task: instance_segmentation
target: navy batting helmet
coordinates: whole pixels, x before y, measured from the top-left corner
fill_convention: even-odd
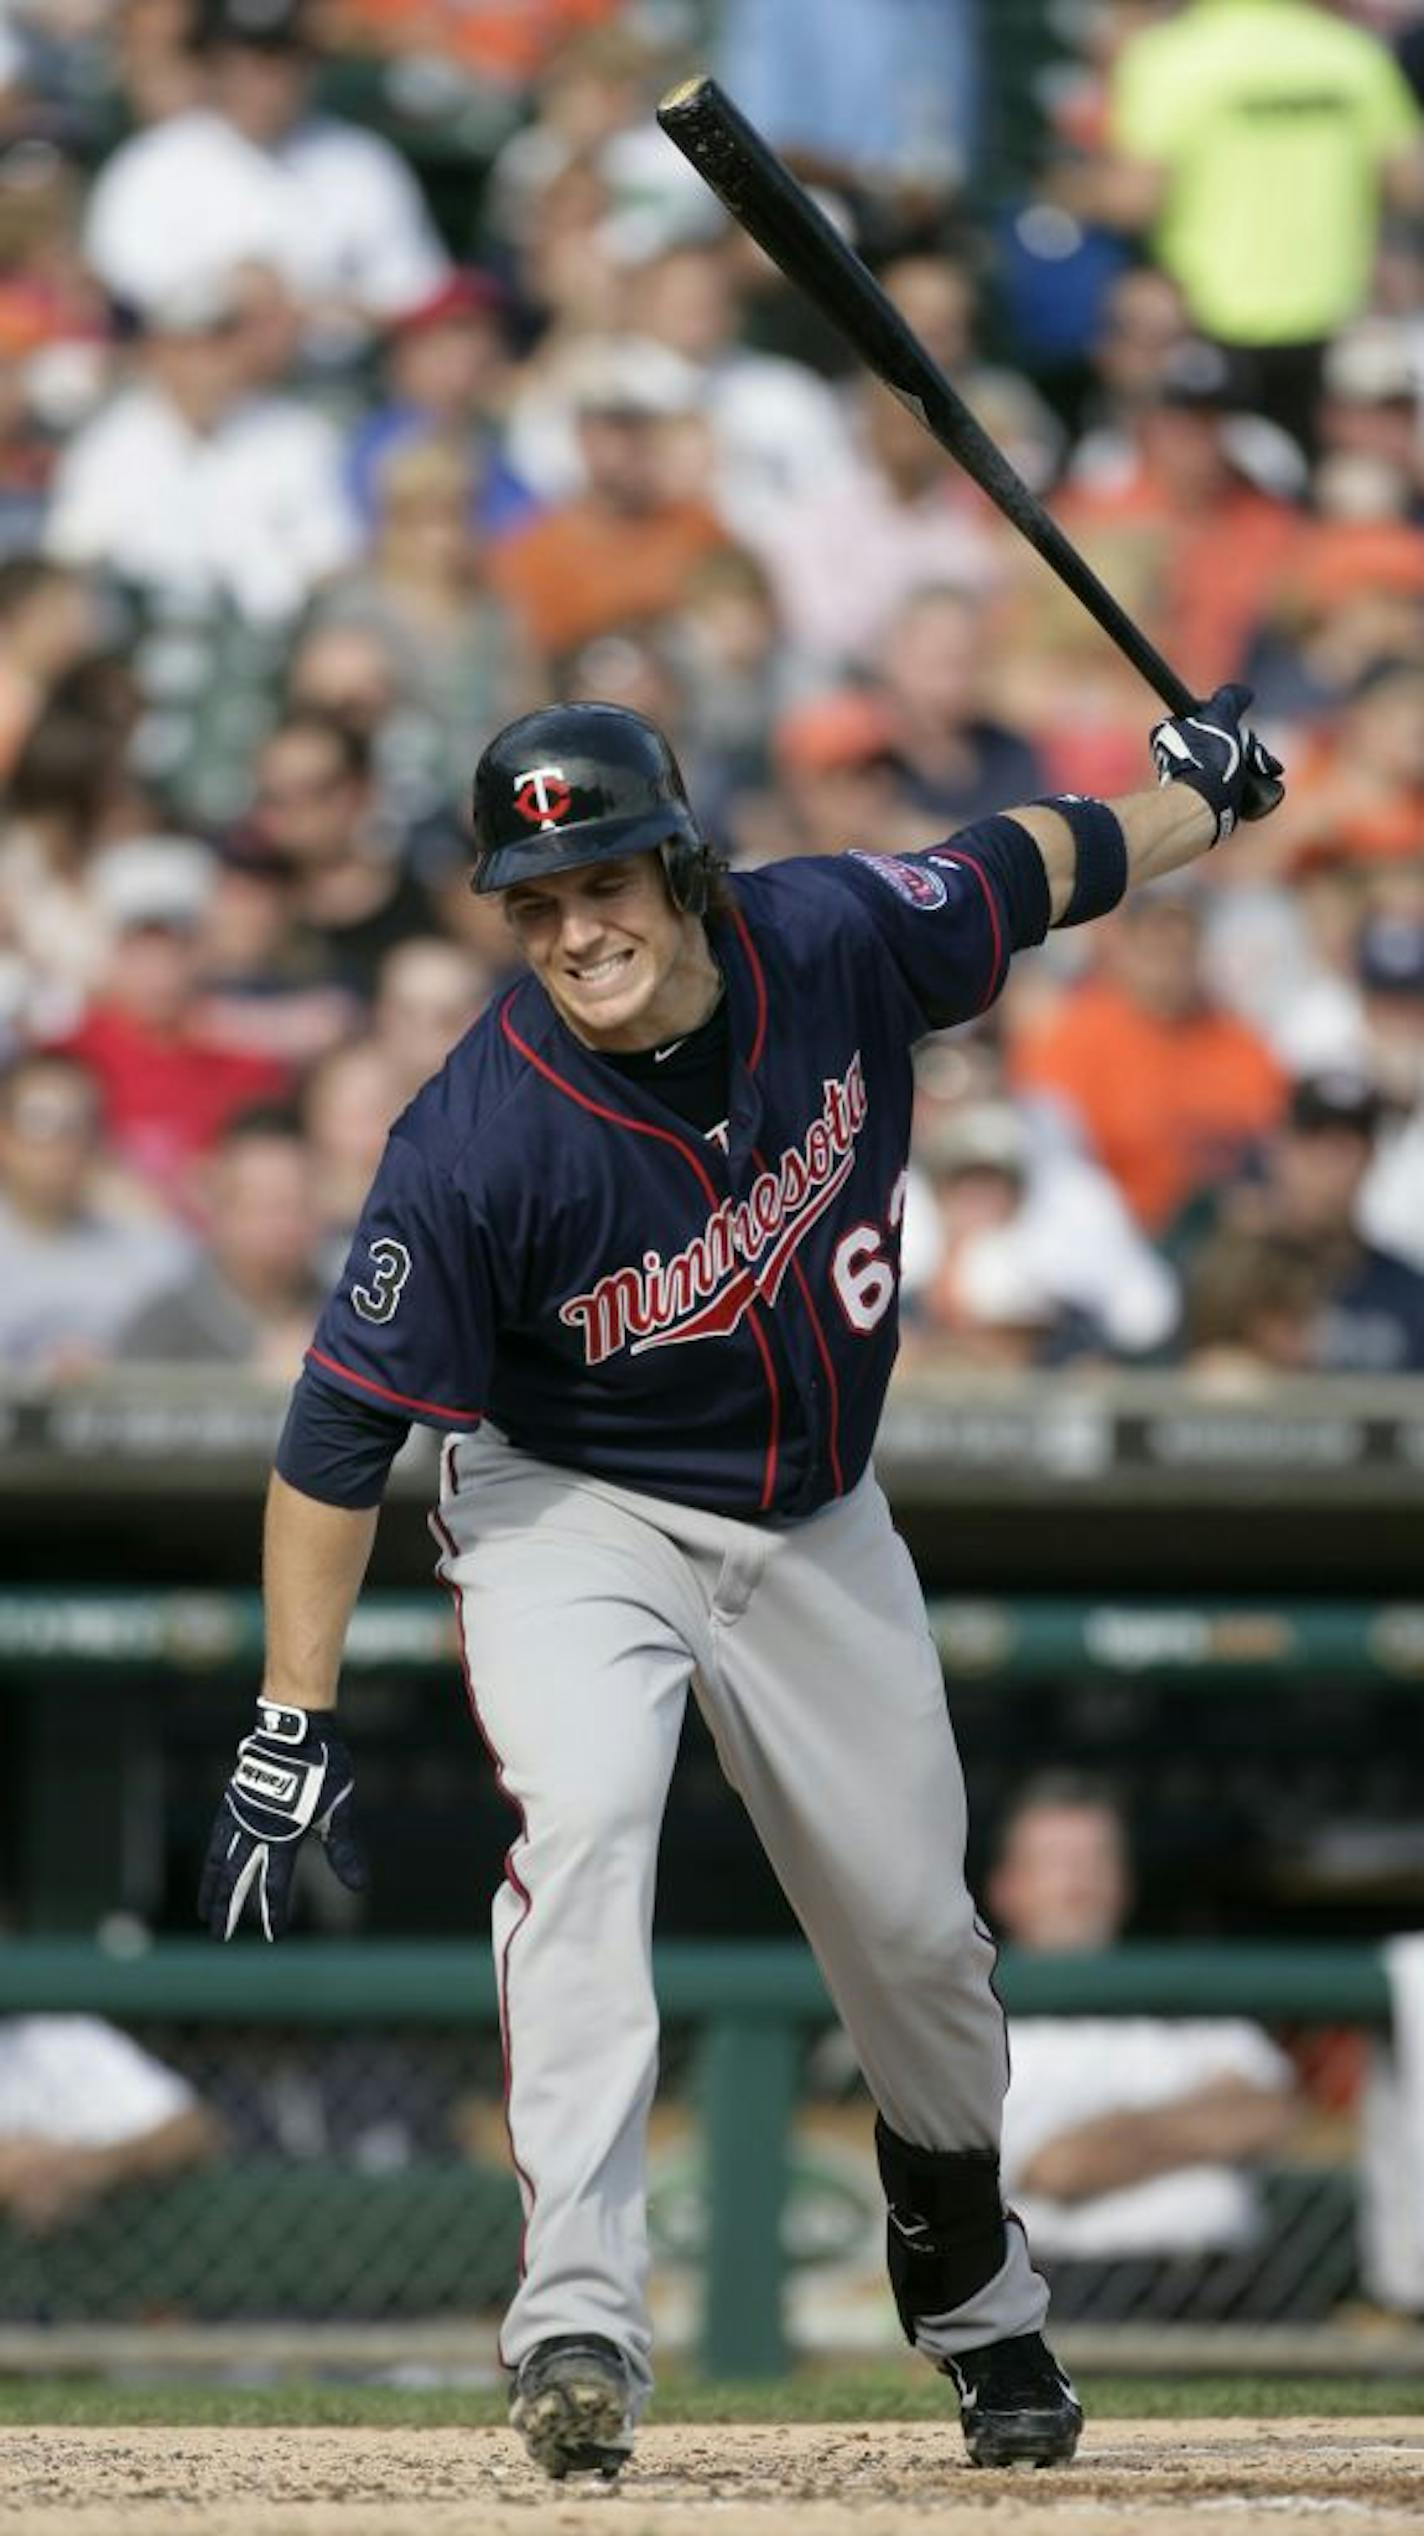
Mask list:
[[[544,707],[506,726],[485,749],[476,768],[473,801],[476,856],[470,884],[478,895],[596,861],[659,851],[674,904],[693,915],[705,912],[714,865],[711,850],[696,826],[676,759],[666,739],[652,722],[632,709],[597,702]]]

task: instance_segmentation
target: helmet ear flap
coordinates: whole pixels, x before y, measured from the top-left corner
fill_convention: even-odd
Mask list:
[[[697,917],[705,916],[709,902],[712,866],[709,850],[704,842],[693,843],[683,835],[677,834],[665,840],[658,850],[670,897],[679,911]]]

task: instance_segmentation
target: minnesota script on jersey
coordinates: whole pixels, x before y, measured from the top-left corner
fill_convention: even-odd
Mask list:
[[[316,1378],[413,1418],[458,1431],[488,1417],[516,1446],[547,1461],[685,1503],[744,1517],[801,1518],[854,1485],[869,1457],[896,1348],[899,1232],[909,1140],[914,1042],[984,1009],[1000,991],[1012,951],[1043,938],[1050,910],[1040,856],[1022,828],[1000,817],[917,855],[805,859],[730,878],[733,912],[710,927],[727,988],[733,1063],[725,1144],[700,1137],[644,1087],[604,1064],[563,1026],[538,981],[527,976],[490,1008],[394,1126],[339,1285],[324,1311],[308,1361]]]

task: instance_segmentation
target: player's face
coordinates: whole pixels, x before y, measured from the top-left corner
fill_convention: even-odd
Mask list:
[[[701,922],[673,906],[657,856],[646,853],[617,861],[591,864],[509,888],[505,898],[507,916],[519,947],[566,1023],[585,1044],[620,1054],[657,1045],[695,1028],[711,1009],[719,981]]]

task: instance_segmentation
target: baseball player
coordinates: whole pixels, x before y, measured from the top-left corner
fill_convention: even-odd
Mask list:
[[[940,1668],[909,1559],[869,1460],[896,1347],[898,1257],[916,1040],[989,1006],[1016,950],[1110,910],[1127,888],[1196,859],[1235,825],[1246,777],[1279,771],[1241,721],[1249,691],[1230,687],[1152,735],[1160,786],[1110,805],[1069,795],[986,820],[921,853],[810,858],[729,875],[702,837],[665,738],[638,714],[596,703],[536,711],[497,735],[475,773],[476,891],[499,893],[528,972],[484,1014],[397,1122],[290,1407],[268,1496],[265,1684],[215,1824],[199,1905],[215,1936],[230,1939],[249,1907],[271,1940],[286,1928],[296,1845],[314,1831],[345,1884],[364,1885],[348,1756],[333,1724],[340,1659],[391,1460],[414,1419],[446,1431],[434,1535],[458,1609],[470,1703],[518,1822],[493,1916],[511,2145],[527,2218],[522,2276],[503,2329],[514,2422],[548,2473],[619,2471],[650,2388],[643,2139],[658,2057],[650,1939],[659,1830],[689,1688],[813,1947],[874,2097],[891,2284],[907,2337],[955,2382],[969,2455],[978,2464],[1071,2459],[1082,2411],[1041,2336],[1048,2296],[998,2184],[1005,2027],[991,1984],[995,1950],[964,1885],[965,1799]]]

